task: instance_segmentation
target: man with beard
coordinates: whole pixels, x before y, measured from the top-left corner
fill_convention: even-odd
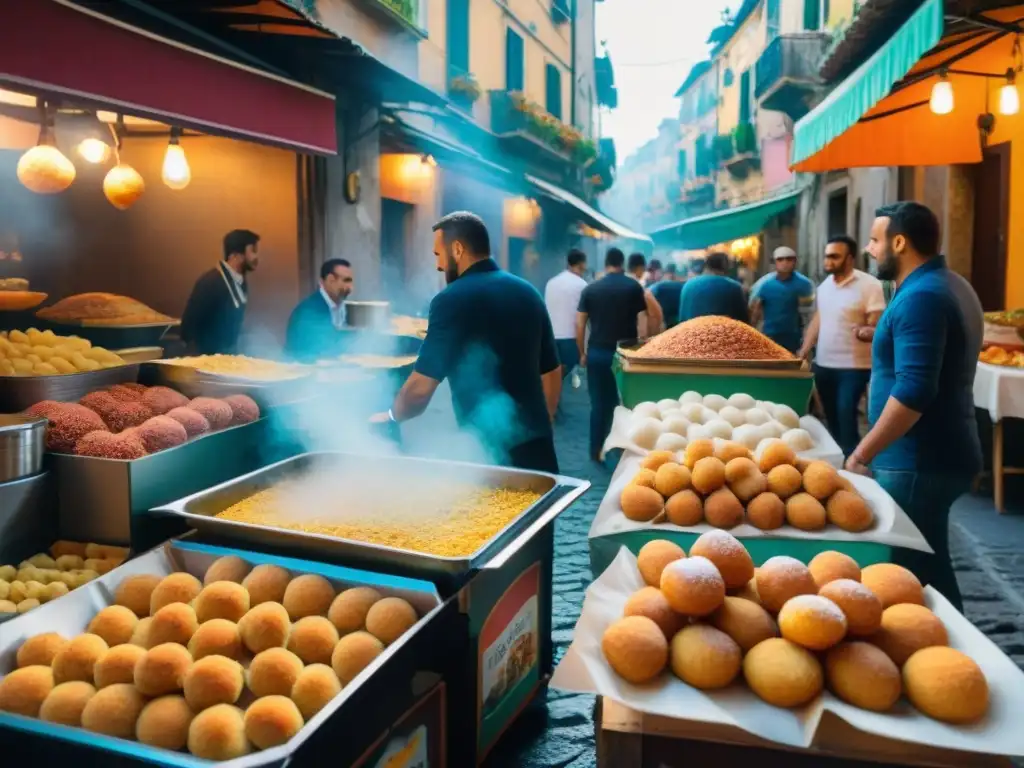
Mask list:
[[[500,269],[491,256],[489,236],[484,221],[470,212],[456,212],[443,217],[433,228],[437,270],[444,273],[448,284],[430,303],[427,334],[413,372],[398,393],[389,412],[372,417],[375,423],[400,423],[423,414],[441,381],[449,379],[455,415],[460,425],[480,439],[495,463],[525,469],[558,473],[558,465],[553,441],[552,422],[561,391],[562,375],[550,319],[540,293],[527,282]]]
[[[847,469],[862,474],[872,474],[913,520],[934,550],[934,555],[896,548],[892,556],[960,608],[961,597],[950,559],[948,540],[948,518],[951,504],[969,489],[973,477],[983,466],[974,410],[973,383],[983,337],[983,312],[977,296],[968,282],[947,268],[944,258],[938,253],[940,240],[938,220],[928,208],[916,202],[903,202],[877,209],[868,252],[877,260],[879,279],[896,281],[897,292],[881,318],[874,335],[869,406],[870,431],[847,460]]]
[[[816,301],[817,310],[807,329],[799,356],[809,358],[812,349],[816,350],[814,368],[815,382],[825,413],[829,429],[846,456],[852,454],[860,439],[858,425],[858,408],[871,376],[871,342],[875,327],[885,307],[881,282],[873,276],[854,268],[854,259],[858,251],[856,242],[847,235],[831,237],[825,247],[824,268],[829,277],[817,288]]]

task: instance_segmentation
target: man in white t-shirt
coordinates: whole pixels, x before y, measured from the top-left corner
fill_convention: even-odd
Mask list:
[[[857,242],[845,235],[830,238],[825,250],[824,268],[829,277],[817,288],[815,316],[808,327],[799,354],[806,359],[814,348],[816,352],[814,366],[815,384],[824,409],[829,430],[847,457],[851,454],[859,443],[858,407],[870,380],[874,328],[886,306],[881,282],[872,275],[854,268],[854,259],[858,251]]]
[[[579,354],[576,341],[576,320],[581,295],[587,284],[582,276],[586,269],[586,256],[582,251],[574,249],[569,252],[567,260],[567,268],[547,282],[545,289],[545,303],[550,317],[562,370],[563,380],[579,362]]]

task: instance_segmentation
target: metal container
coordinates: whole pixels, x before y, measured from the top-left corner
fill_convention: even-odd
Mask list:
[[[19,412],[42,400],[53,400],[65,402],[74,402],[90,392],[117,384],[137,381],[139,374],[139,364],[126,364],[126,365],[94,371],[60,375],[40,376],[0,376],[0,413],[14,413]]]
[[[17,563],[38,552],[45,551],[54,540],[60,538],[52,473],[42,473],[34,476],[0,484],[0,564]]]
[[[150,386],[161,385],[172,388],[191,398],[203,396],[219,398],[234,394],[250,395],[263,409],[295,402],[310,396],[315,380],[315,370],[310,368],[308,373],[288,379],[259,381],[206,373],[190,367],[165,361],[151,361],[141,364],[139,382]]]
[[[378,330],[385,332],[391,331],[391,317],[390,302],[384,301],[347,301],[345,305],[346,323],[353,328]]]
[[[93,325],[77,323],[59,323],[37,319],[36,325],[44,329],[49,329],[59,335],[72,335],[86,339],[95,345],[113,350],[123,348],[160,346],[160,342],[170,329],[180,325],[179,321],[128,325]]]
[[[47,422],[45,418],[12,414],[0,414],[0,483],[10,482],[38,474],[42,471],[43,459],[45,448],[45,434]]]

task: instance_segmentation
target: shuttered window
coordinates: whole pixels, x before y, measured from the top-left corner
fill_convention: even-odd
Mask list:
[[[821,27],[821,0],[804,0],[804,29],[810,31],[818,31]]]
[[[548,63],[546,66],[546,110],[553,116],[562,120],[562,101],[561,72],[554,64]]]
[[[523,92],[524,88],[524,43],[522,37],[509,28],[506,34],[506,90]]]
[[[447,47],[448,73],[449,79],[469,73],[469,37],[470,33],[469,14],[469,0],[447,0]]]
[[[739,124],[749,123],[751,115],[751,83],[750,70],[748,69],[741,74],[739,90]]]

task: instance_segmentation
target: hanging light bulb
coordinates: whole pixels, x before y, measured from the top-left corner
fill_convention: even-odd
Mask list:
[[[26,188],[38,194],[54,194],[64,191],[72,184],[76,176],[76,170],[72,162],[57,148],[54,133],[54,116],[46,103],[39,100],[40,121],[41,127],[37,145],[24,153],[19,159],[16,170],[17,177]]]
[[[945,72],[941,72],[939,80],[933,85],[930,98],[930,108],[933,113],[937,115],[943,115],[951,113],[954,108],[954,97],[952,85],[949,81]]]
[[[110,155],[110,149],[109,145],[101,140],[94,137],[88,137],[80,142],[77,147],[77,151],[80,156],[89,163],[96,164],[106,163]]]
[[[181,190],[186,188],[191,180],[191,172],[184,149],[180,144],[181,128],[172,127],[170,141],[166,150],[162,168],[162,179],[166,186],[173,190]]]
[[[1000,88],[999,97],[999,113],[1003,115],[1016,115],[1020,110],[1020,100],[1015,81],[1016,72],[1012,69],[1008,69],[1006,76],[1007,82]]]

